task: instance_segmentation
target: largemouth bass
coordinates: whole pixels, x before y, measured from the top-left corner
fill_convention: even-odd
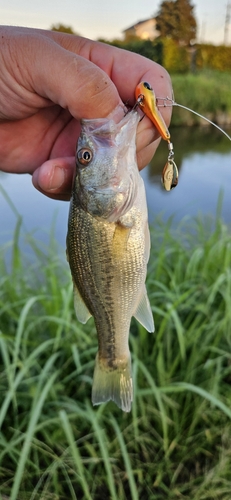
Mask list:
[[[140,115],[135,111],[131,111],[118,123],[111,119],[82,120],[81,134],[78,141],[76,156],[76,173],[73,185],[68,224],[67,247],[67,255],[72,275],[74,292],[74,304],[77,317],[80,322],[86,323],[90,316],[94,317],[98,338],[98,352],[96,357],[92,391],[93,406],[112,399],[123,411],[130,411],[133,398],[131,363],[128,341],[131,318],[133,315],[149,332],[154,331],[153,317],[147,295],[145,282],[150,249],[150,241],[145,190],[143,181],[139,173],[136,158],[136,130]]]

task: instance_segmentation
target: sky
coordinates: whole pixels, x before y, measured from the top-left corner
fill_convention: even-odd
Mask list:
[[[139,21],[155,16],[162,1],[160,0],[114,0],[114,3],[110,0],[42,0],[32,2],[31,0],[0,0],[0,24],[7,25],[14,25],[48,29],[54,24],[61,23],[72,27],[74,31],[81,35],[92,39],[103,38],[109,40],[123,37],[123,30]],[[227,3],[231,4],[231,0],[192,0],[195,15],[198,25],[198,42],[210,42],[216,44],[223,43],[224,39],[224,31]],[[230,7],[230,20],[227,41],[231,46],[231,5]]]

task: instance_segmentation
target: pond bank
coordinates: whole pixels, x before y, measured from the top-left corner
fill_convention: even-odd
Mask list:
[[[174,127],[185,126],[189,127],[200,126],[198,127],[210,126],[207,120],[196,115],[191,112],[175,106],[173,109],[173,113],[171,122],[171,126]],[[231,127],[231,112],[223,112],[218,110],[218,111],[213,113],[209,112],[203,114],[203,116],[214,123],[220,127],[225,129]],[[198,110],[194,108],[195,111],[198,112]]]
[[[206,117],[217,124],[222,127],[229,127],[231,124],[231,95],[230,91],[231,81],[231,74],[215,71],[202,71],[195,73],[191,73],[184,75],[171,75],[175,99],[177,103],[184,105]],[[174,107],[172,119],[172,126],[183,126],[206,125],[206,121],[192,113],[178,107]]]

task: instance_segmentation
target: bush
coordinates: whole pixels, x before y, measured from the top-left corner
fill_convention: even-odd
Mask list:
[[[210,44],[197,45],[196,56],[196,67],[199,69],[213,69],[221,71],[229,71],[231,68],[231,47],[221,46],[215,46]]]
[[[162,41],[156,40],[155,41],[149,40],[143,40],[138,37],[130,37],[123,41],[119,40],[115,40],[111,43],[113,45],[126,50],[137,53],[158,63],[163,65],[163,45]]]
[[[189,51],[186,46],[180,46],[173,40],[169,38],[164,38],[162,44],[163,42],[163,59],[162,63],[165,68],[171,73],[187,73],[190,68],[190,55]]]
[[[174,74],[176,73],[183,74],[189,72],[192,68],[193,70],[212,69],[225,72],[231,70],[231,47],[221,46],[216,46],[209,44],[196,45],[192,47],[182,46],[170,38],[159,38],[153,41],[149,40],[143,40],[137,37],[130,37],[125,40],[115,40],[106,43],[137,53],[150,59],[164,66],[169,72]]]

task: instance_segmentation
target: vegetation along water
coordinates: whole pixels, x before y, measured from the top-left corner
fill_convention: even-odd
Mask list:
[[[194,73],[189,73],[183,76],[178,74],[172,75],[173,88],[176,102],[185,105],[194,110],[206,116],[211,120],[220,125],[225,127],[231,124],[231,96],[230,89],[231,77],[230,73],[211,70],[205,70]],[[197,116],[183,110],[174,108],[172,120],[172,126],[177,125],[205,125],[205,122]]]

